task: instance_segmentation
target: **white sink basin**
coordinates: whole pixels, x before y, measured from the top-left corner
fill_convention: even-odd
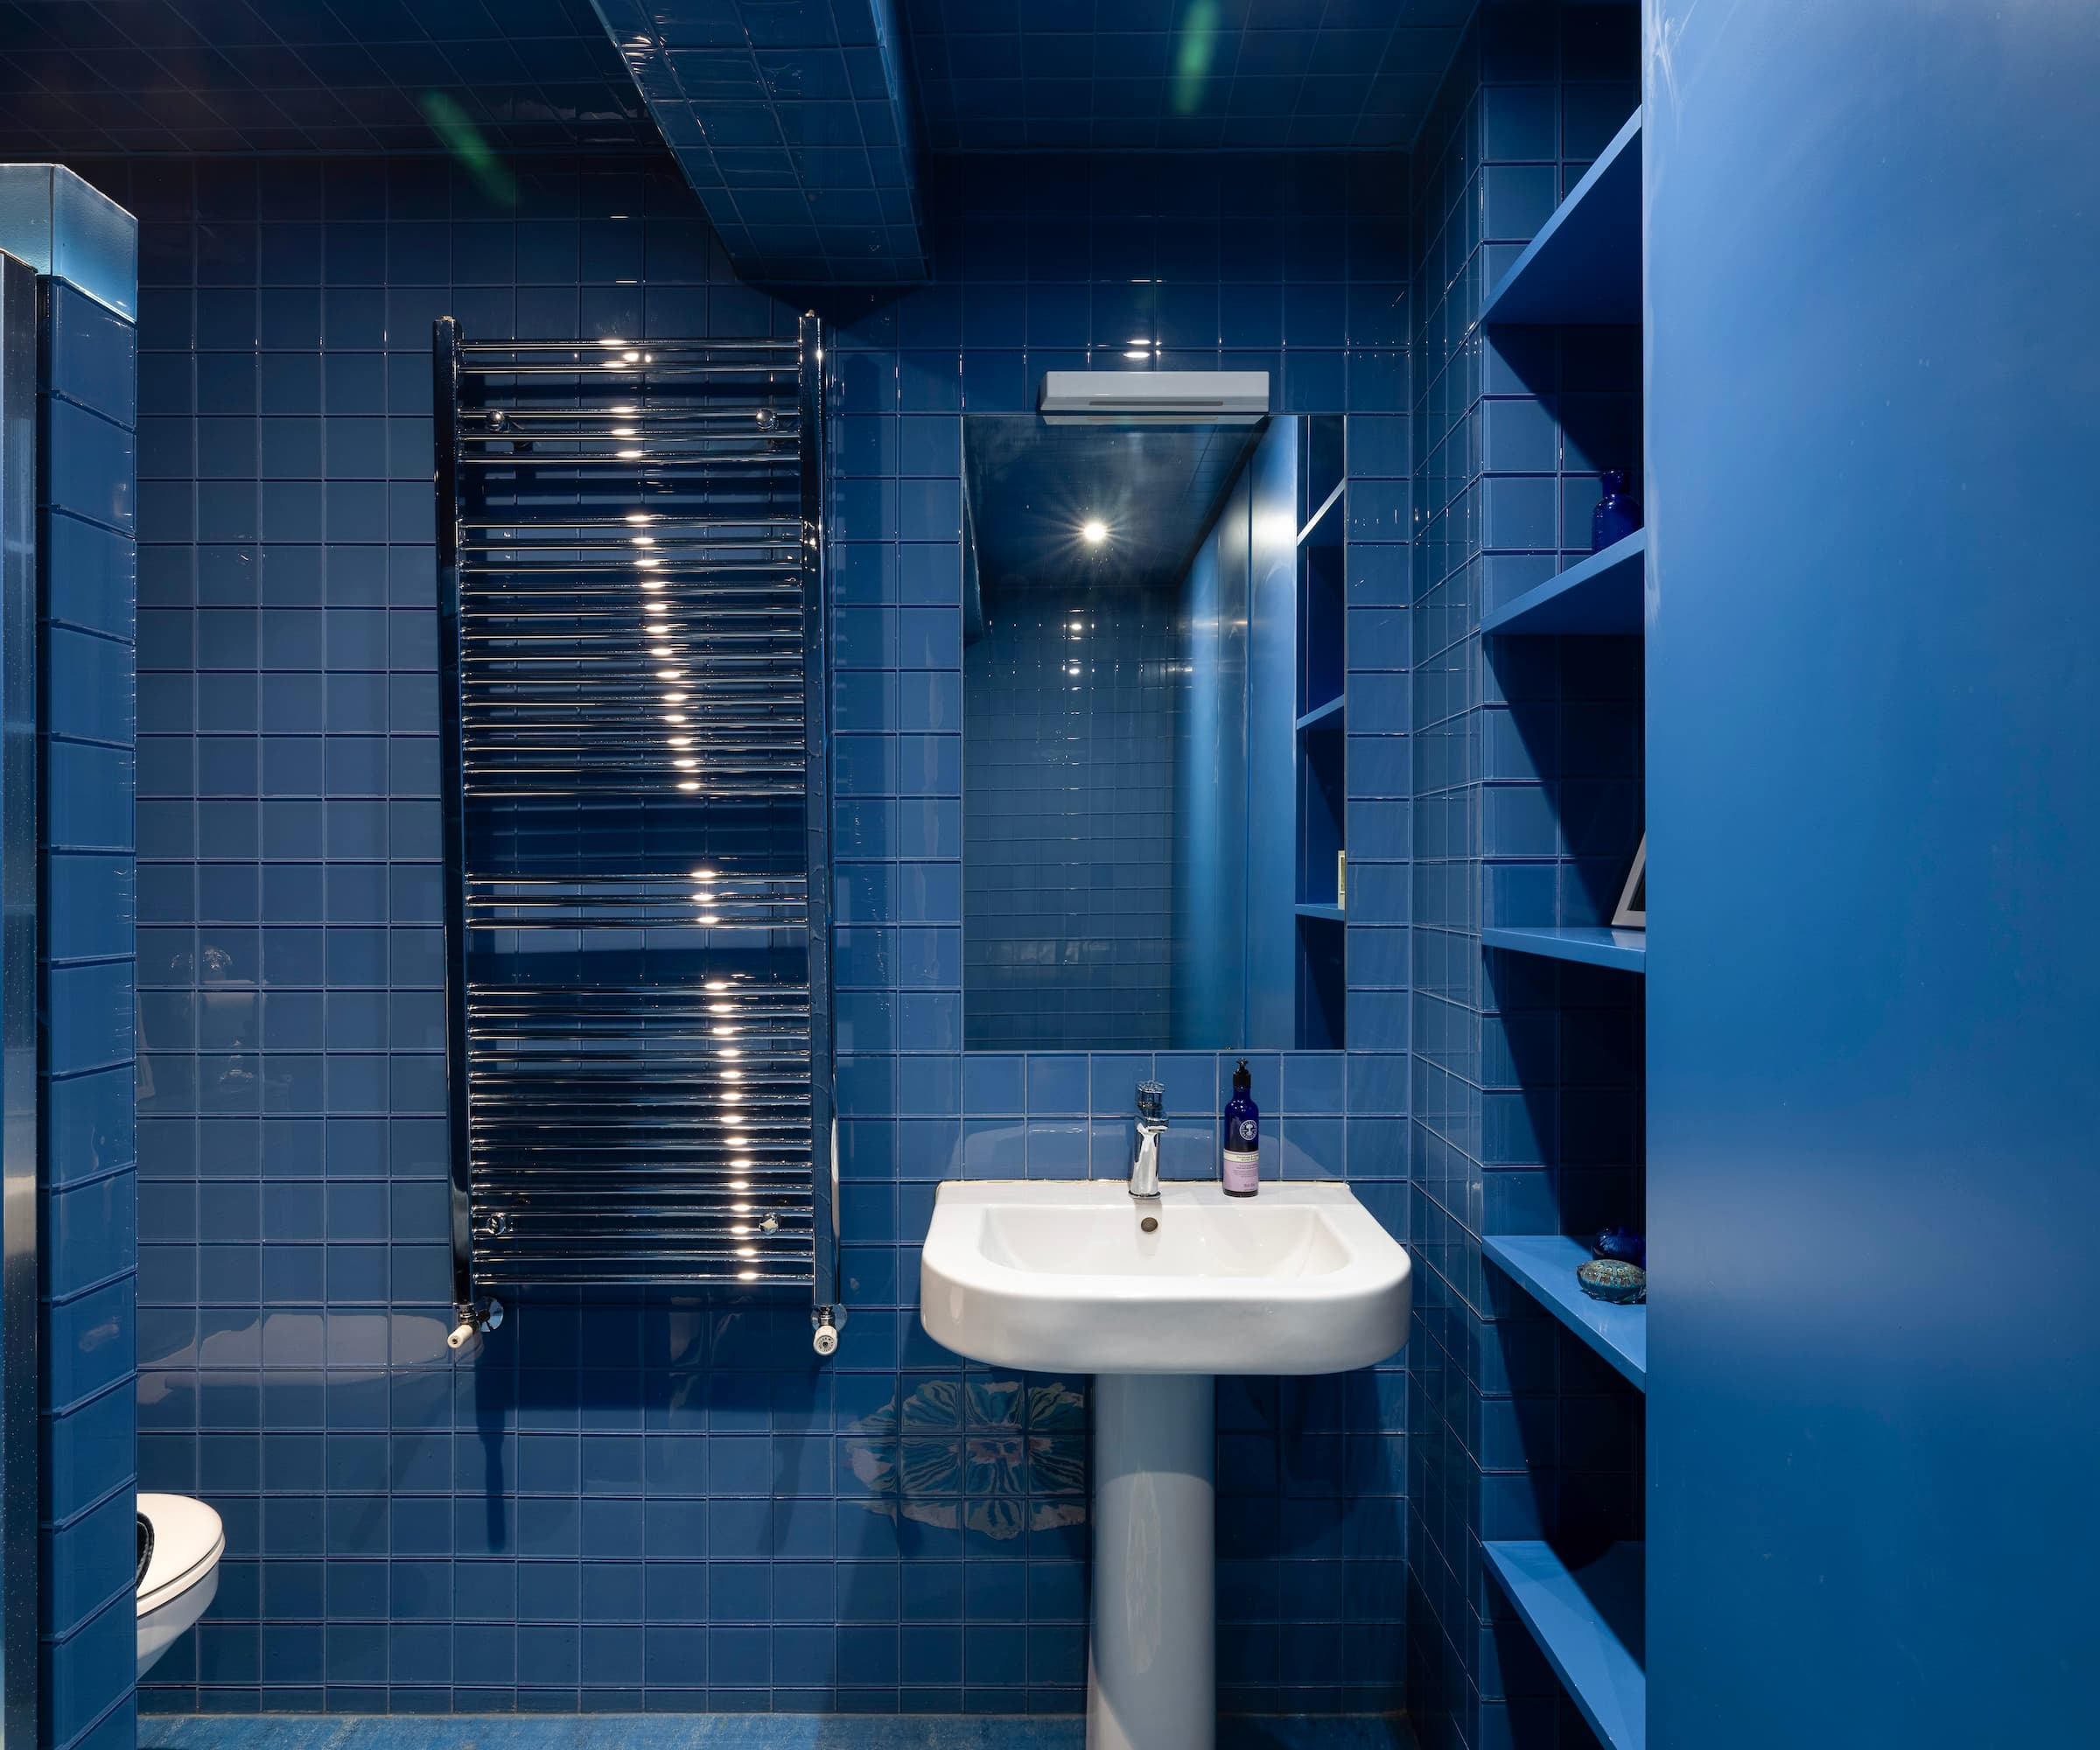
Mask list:
[[[1134,1200],[1120,1182],[948,1181],[941,1185],[921,1257],[920,1299],[923,1327],[948,1349],[982,1362],[1031,1370],[1091,1374],[1093,1567],[1087,1750],[1215,1750],[1214,1375],[1319,1373],[1352,1369],[1390,1357],[1405,1342],[1411,1300],[1409,1256],[1342,1184],[1266,1184],[1254,1200],[1228,1199],[1215,1183],[1166,1184],[1157,1201]]]
[[[1256,1199],[1228,1199],[1214,1183],[1166,1184],[1158,1202],[1139,1202],[1119,1181],[948,1181],[941,1186],[921,1259],[920,1315],[929,1335],[969,1359],[1030,1369],[1152,1374],[1311,1374],[1348,1370],[1385,1359],[1404,1343],[1411,1301],[1408,1255],[1342,1184],[1265,1184]],[[1145,1216],[1157,1217],[1156,1231],[1142,1231]]]

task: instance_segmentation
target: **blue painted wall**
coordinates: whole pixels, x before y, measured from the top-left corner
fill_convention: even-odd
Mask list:
[[[783,332],[795,309],[738,284],[668,158],[518,166],[522,205],[501,209],[429,160],[137,162],[94,172],[142,216],[142,780],[141,1480],[201,1494],[227,1516],[231,1547],[212,1616],[151,1674],[146,1708],[1054,1710],[1078,1706],[1083,1680],[1085,1382],[1004,1381],[930,1347],[915,1328],[916,1247],[942,1176],[1125,1172],[1132,1083],[1156,1073],[1169,1088],[1168,1172],[1212,1173],[1223,1080],[1214,1053],[971,1054],[960,1052],[961,414],[1027,410],[1042,368],[1119,361],[1141,332],[1162,364],[1268,368],[1284,407],[1350,413],[1354,662],[1404,687],[1407,513],[1405,164],[1393,158],[943,161],[930,189],[939,271],[929,289],[831,306],[838,812],[838,1021],[849,1332],[834,1364],[816,1364],[803,1304],[733,1299],[524,1306],[471,1368],[449,1360],[438,983],[427,349],[430,318],[450,312],[479,333]],[[1222,1662],[1231,1707],[1341,1710],[1392,1705],[1401,1695],[1406,1375],[1396,1367],[1333,1381],[1230,1382],[1220,1394]],[[1404,1234],[1405,954],[1378,956],[1379,1023],[1348,1054],[1257,1054],[1253,1068],[1282,1176],[1346,1176]],[[1364,928],[1404,935],[1405,723],[1352,734],[1353,848],[1390,878]]]
[[[1485,294],[1637,104],[1638,12],[1631,7],[1488,4],[1478,13],[1438,94],[1413,160],[1417,302],[1413,724],[1414,1002],[1410,1222],[1418,1266],[1410,1369],[1410,1712],[1430,1750],[1584,1742],[1587,1730],[1481,1562],[1481,1540],[1552,1536],[1578,1543],[1640,1535],[1641,1399],[1481,1255],[1483,1236],[1584,1231],[1640,1216],[1642,997],[1629,976],[1481,949],[1484,925],[1592,923],[1608,916],[1639,837],[1642,667],[1638,640],[1481,639],[1480,616],[1586,553],[1599,471],[1638,454],[1640,357],[1636,331],[1571,327],[1480,331]],[[1348,709],[1353,768],[1366,713],[1353,682]],[[1352,835],[1352,918],[1359,876]],[[1364,970],[1353,940],[1352,983]]]
[[[1191,563],[1181,589],[1180,660],[1186,672],[1186,701],[1178,729],[1173,935],[1173,1043],[1179,1047],[1222,1039],[1272,1050],[1296,1043],[1295,682],[1297,656],[1295,526],[1298,420],[1284,416],[1271,421]]]
[[[42,1744],[128,1747],[134,1734],[136,1137],[132,1096],[134,981],[133,740],[136,486],[135,275],[130,221],[61,172],[27,168],[7,174],[16,198],[32,178],[48,226],[39,243],[0,234],[0,247],[37,251],[39,278],[37,519],[40,821],[38,1002],[42,1022],[39,1232],[42,1311],[39,1332],[42,1588],[39,1601]],[[29,203],[15,199],[6,222],[22,220]]]
[[[1648,1612],[1650,1741],[1729,1750],[1777,1741],[2053,1744],[2091,1738],[2100,1639],[2081,1583],[2100,1558],[2092,1486],[2100,1301],[2087,1240],[2100,1222],[2091,873],[2100,860],[2100,620],[2088,525],[2100,357],[2061,295],[2100,277],[2100,169],[2089,128],[2100,40],[2090,10],[1692,5],[1657,0],[1646,71],[1649,404],[1652,1186],[1652,1475]],[[1783,90],[1785,149],[1774,151],[1773,94]]]

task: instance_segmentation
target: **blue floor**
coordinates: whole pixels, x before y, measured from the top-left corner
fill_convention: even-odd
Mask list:
[[[1082,1750],[1086,1730],[1082,1718],[855,1717],[834,1715],[730,1715],[682,1716],[626,1714],[588,1716],[150,1716],[140,1719],[138,1750]],[[1218,1750],[1414,1750],[1413,1737],[1402,1720],[1350,1716],[1296,1718],[1228,1718],[1219,1721]]]

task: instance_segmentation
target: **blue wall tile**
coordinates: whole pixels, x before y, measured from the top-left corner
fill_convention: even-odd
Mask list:
[[[676,173],[661,157],[535,172],[512,214],[489,215],[464,175],[416,163],[137,164],[115,177],[153,230],[141,333],[142,813],[141,1204],[150,1285],[139,1322],[144,1480],[203,1493],[228,1522],[227,1586],[203,1633],[148,1679],[150,1709],[1077,1708],[1083,1690],[1084,1382],[1010,1382],[936,1350],[915,1327],[915,1263],[935,1180],[957,1172],[1055,1176],[1126,1172],[1132,1084],[1156,1068],[1172,1091],[1171,1172],[1212,1175],[1222,1083],[1216,1054],[962,1054],[959,412],[1027,409],[1038,371],[1153,332],[1195,366],[1292,344],[1316,355],[1278,391],[1351,416],[1351,468],[1368,482],[1351,572],[1378,578],[1409,537],[1407,332],[1383,326],[1354,354],[1356,284],[1405,304],[1404,164],[1380,158],[1297,167],[1087,161],[937,164],[928,199],[943,278],[899,300],[833,299],[840,791],[837,816],[843,1204],[852,1321],[835,1363],[816,1365],[799,1304],[666,1296],[601,1306],[531,1295],[475,1361],[452,1360],[434,897],[438,846],[429,542],[427,321],[449,311],[478,332],[786,332],[795,312],[730,278]],[[1350,1585],[1334,1494],[1316,1528],[1274,1457],[1244,1534],[1276,1576],[1256,1606],[1223,1622],[1251,1648],[1228,1707],[1373,1710],[1399,1704],[1400,1590]],[[1372,941],[1354,1006],[1378,1051],[1264,1056],[1256,1068],[1277,1172],[1348,1177],[1403,1234],[1408,957]],[[1404,712],[1351,746],[1352,830],[1404,894],[1411,788]],[[1411,657],[1405,630],[1362,614],[1404,606],[1404,581],[1362,598],[1349,668],[1394,691]],[[1351,1539],[1398,1559],[1408,1549],[1405,1477],[1367,1459]],[[1410,1394],[1398,1368],[1352,1378],[1396,1448]],[[1326,1433],[1260,1382],[1256,1445]],[[1194,275],[1138,303],[1113,280],[1134,262]],[[1336,220],[1340,253],[1295,225],[1301,209]],[[1299,1633],[1344,1650],[1321,1663],[1285,1647]],[[1369,917],[1396,929],[1408,912],[1391,896]],[[106,1121],[83,1090],[74,1133]],[[647,286],[615,286],[639,249]]]
[[[1640,1536],[1639,1396],[1568,1352],[1576,1346],[1480,1254],[1483,1235],[1574,1231],[1641,1218],[1639,981],[1480,950],[1482,922],[1579,923],[1607,917],[1640,834],[1639,660],[1605,648],[1619,640],[1479,638],[1480,616],[1586,552],[1598,468],[1638,463],[1638,331],[1479,328],[1481,298],[1610,135],[1564,129],[1564,114],[1628,114],[1639,100],[1635,8],[1494,3],[1480,8],[1438,89],[1413,158],[1415,430],[1409,628],[1372,634],[1400,640],[1412,660],[1413,770],[1379,773],[1380,815],[1354,806],[1351,828],[1382,847],[1412,842],[1409,886],[1352,861],[1352,911],[1373,906],[1384,928],[1352,930],[1352,973],[1396,988],[1368,1001],[1352,991],[1351,1026],[1413,1054],[1404,1222],[1416,1250],[1416,1315],[1408,1351],[1408,1698],[1418,1732],[1433,1750],[1556,1741],[1568,1709],[1557,1682],[1480,1569],[1477,1541],[1491,1536]],[[1392,579],[1363,579],[1355,610],[1398,600]],[[1562,1040],[1617,1040],[1574,1068]],[[1380,1130],[1361,1139],[1383,1156],[1399,1152],[1400,1139]],[[1376,1096],[1351,1063],[1349,1109]]]

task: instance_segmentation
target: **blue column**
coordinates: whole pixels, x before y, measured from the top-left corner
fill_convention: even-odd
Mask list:
[[[2100,611],[2091,528],[2100,382],[2090,291],[2100,280],[2100,158],[2090,131],[2100,29],[2091,7],[1655,1],[1644,38],[1648,402],[1649,1332],[1648,1741],[1661,1747],[2090,1742],[2100,1638],[2090,1580],[2100,1561],[2091,1462],[2100,1438],[2100,1192],[2096,871],[2100,871]]]
[[[37,556],[39,633],[39,1007],[45,1018],[41,1073],[42,1409],[42,1744],[125,1746],[134,1741],[136,1124],[134,1101],[134,757],[136,519],[136,221],[80,178],[52,165],[0,166],[0,247],[30,262],[39,276]]]

